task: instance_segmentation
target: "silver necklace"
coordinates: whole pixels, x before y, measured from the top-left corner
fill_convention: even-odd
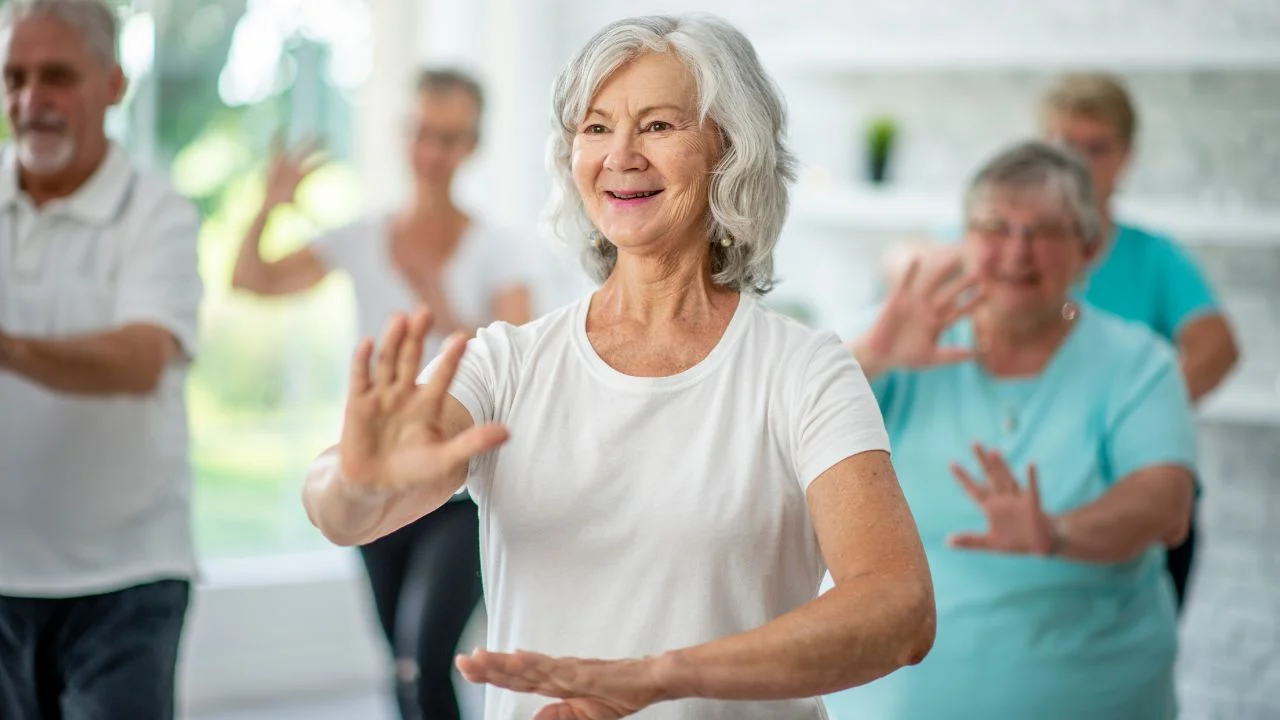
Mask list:
[[[1002,404],[996,396],[995,385],[998,379],[989,372],[982,362],[982,358],[989,350],[989,346],[978,339],[975,330],[975,350],[978,360],[978,368],[982,376],[982,391],[990,407],[997,407]],[[997,410],[999,417],[999,425],[1005,434],[1013,434],[1019,427],[1020,415],[1022,408],[1017,404],[1003,406],[1003,411]],[[1069,325],[1073,324],[1078,315],[1078,309],[1075,303],[1069,301],[1063,304],[1061,312],[1063,318]]]

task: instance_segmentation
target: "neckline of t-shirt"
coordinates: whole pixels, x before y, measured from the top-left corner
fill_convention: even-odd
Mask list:
[[[1077,301],[1077,316],[1060,345],[1040,372],[1030,375],[1004,377],[992,375],[976,360],[970,363],[977,374],[988,385],[1015,393],[1038,387],[1041,382],[1055,374],[1059,367],[1070,361],[1069,355],[1074,353],[1082,333],[1087,333],[1086,325],[1091,326],[1094,321],[1092,307]],[[960,333],[959,344],[965,347],[975,348],[975,334],[971,318],[966,318],[955,326]]]
[[[594,292],[580,300],[574,314],[573,333],[575,344],[592,374],[609,385],[618,389],[645,391],[682,389],[700,381],[717,369],[739,341],[746,327],[750,313],[755,309],[756,303],[748,293],[740,293],[738,305],[721,337],[715,346],[703,359],[693,366],[679,373],[667,376],[649,377],[627,375],[613,368],[600,357],[591,344],[586,331],[587,316]]]

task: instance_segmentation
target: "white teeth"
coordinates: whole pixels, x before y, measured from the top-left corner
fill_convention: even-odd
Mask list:
[[[632,199],[648,197],[657,194],[658,191],[644,191],[642,192],[627,194],[612,192],[610,194],[619,199]]]

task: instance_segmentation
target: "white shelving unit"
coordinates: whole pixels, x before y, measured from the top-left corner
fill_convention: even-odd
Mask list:
[[[1025,70],[1056,72],[1087,67],[1123,72],[1214,71],[1280,71],[1280,46],[1264,43],[1207,44],[1192,38],[1155,38],[1116,45],[1085,41],[1032,42],[998,38],[965,37],[921,39],[847,36],[838,38],[806,37],[762,45],[761,56],[769,66],[784,72],[828,73],[950,71],[996,71]]]
[[[794,221],[862,232],[899,233],[928,233],[956,227],[961,223],[961,193],[937,193],[802,181],[794,190],[792,216]],[[1192,245],[1247,246],[1280,247],[1280,209],[1254,209],[1213,206],[1202,202],[1135,198],[1117,199],[1118,215],[1129,221],[1166,233],[1181,242]]]

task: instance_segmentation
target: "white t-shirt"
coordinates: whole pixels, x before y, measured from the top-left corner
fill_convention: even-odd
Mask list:
[[[585,328],[589,297],[519,328],[499,323],[482,330],[470,343],[451,390],[477,423],[500,422],[511,430],[508,444],[473,461],[467,488],[480,505],[481,550],[488,614],[488,648],[498,651],[528,650],[559,656],[626,659],[693,645],[753,629],[815,598],[825,569],[807,508],[805,492],[810,482],[841,460],[864,451],[888,449],[888,438],[874,397],[855,360],[834,334],[814,332],[744,295],[721,340],[704,361],[679,375],[656,378],[626,376],[609,367],[592,349]],[[677,701],[654,706],[634,716],[639,720],[814,720],[826,717],[819,698],[777,702]],[[550,700],[488,688],[485,716],[490,720],[525,720]]]
[[[394,264],[391,254],[391,217],[375,216],[330,231],[313,240],[310,246],[329,268],[344,271],[350,278],[356,299],[357,329],[360,337],[381,338],[387,321],[396,312],[413,312],[422,304]],[[491,304],[494,297],[501,292],[526,283],[529,267],[523,247],[506,233],[488,225],[472,222],[462,236],[456,250],[444,269],[444,293],[459,321],[474,327],[481,327],[493,321]],[[447,336],[433,333],[427,338],[426,359],[435,357]]]
[[[0,160],[0,329],[19,337],[55,339],[102,333],[133,322],[155,323],[175,336],[182,350],[164,372],[157,390],[147,395],[84,396],[54,392],[13,373],[0,370],[0,595],[62,597],[106,592],[162,578],[190,578],[195,571],[190,515],[190,482],[185,387],[188,365],[196,350],[198,308],[203,289],[197,270],[198,215],[191,203],[174,192],[163,178],[135,170],[121,149],[113,144],[100,168],[75,193],[38,209],[19,188],[13,148],[6,147]]]

